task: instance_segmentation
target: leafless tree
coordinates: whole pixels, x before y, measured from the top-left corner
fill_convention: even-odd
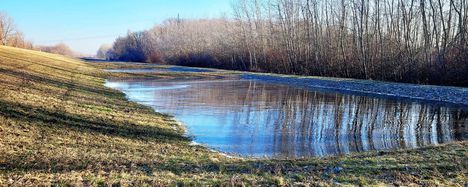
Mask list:
[[[358,78],[419,83],[458,85],[467,86],[468,81],[465,77],[468,72],[468,39],[468,5],[467,0],[332,0],[328,1],[312,0],[236,0],[233,7],[233,19],[224,18],[191,20],[171,19],[137,35],[133,34],[117,39],[113,47],[114,56],[119,59],[166,63],[195,66],[205,66],[278,73]]]
[[[5,13],[0,12],[0,41],[2,45],[7,45],[9,40],[17,34],[17,30],[12,18],[10,17]]]
[[[111,51],[112,46],[111,45],[103,44],[105,45],[101,45],[97,52],[96,57],[99,58],[108,60],[110,59]]]
[[[53,46],[40,46],[36,47],[36,51],[37,50],[50,53],[58,54],[68,56],[74,56],[75,54],[70,48],[69,46],[63,43],[58,44]]]

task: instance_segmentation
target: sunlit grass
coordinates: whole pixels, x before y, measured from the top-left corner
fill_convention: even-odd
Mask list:
[[[184,184],[245,185],[269,185],[304,184],[323,185],[354,184],[358,185],[379,184],[462,185],[467,182],[465,175],[468,155],[466,142],[413,150],[362,153],[339,157],[315,158],[299,160],[275,160],[228,158],[200,146],[190,146],[191,140],[183,136],[183,128],[169,116],[156,113],[150,108],[127,101],[122,93],[103,86],[106,78],[113,77],[139,77],[134,74],[110,74],[100,70],[110,65],[95,65],[57,55],[5,47],[0,47],[0,186],[10,185],[17,186],[56,185],[120,185],[127,186]],[[148,77],[171,79],[200,77],[223,78],[228,75],[217,73],[161,73],[144,75]],[[339,172],[332,171],[338,167],[344,169]],[[117,67],[126,67],[121,64]]]

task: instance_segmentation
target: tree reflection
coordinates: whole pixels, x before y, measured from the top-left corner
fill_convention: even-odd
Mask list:
[[[248,155],[266,155],[284,157],[300,157],[333,155],[374,150],[384,150],[402,148],[413,148],[462,140],[466,137],[466,130],[468,115],[466,109],[454,108],[407,101],[402,101],[363,96],[299,89],[283,85],[268,84],[252,81],[238,81],[175,83],[163,83],[151,81],[137,82],[120,82],[119,88],[136,100],[144,98],[143,103],[154,107],[159,111],[171,113],[186,123],[194,135],[196,140],[223,151]],[[141,91],[141,88],[154,88],[171,86],[175,84],[182,84],[190,86],[183,89],[158,89]]]

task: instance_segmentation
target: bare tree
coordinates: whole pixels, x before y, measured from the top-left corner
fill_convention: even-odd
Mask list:
[[[10,17],[5,13],[0,12],[0,41],[2,45],[6,45],[8,44],[8,40],[15,36],[17,31],[14,23],[12,18]]]
[[[111,45],[105,44],[103,45],[101,45],[97,52],[96,57],[99,58],[103,59],[108,60],[110,59],[111,51],[110,51],[112,47]]]
[[[328,1],[310,0],[237,0],[234,4],[234,19],[201,19],[197,20],[171,19],[144,32],[138,37],[131,35],[117,39],[113,47],[114,56],[120,59],[167,63],[183,65],[216,67],[266,72],[324,76],[346,77],[420,83],[460,85],[468,85],[468,80],[463,76],[468,73],[467,44],[468,8],[466,0],[332,0]],[[139,54],[142,58],[127,58]]]
[[[69,46],[63,43],[58,44],[53,46],[40,46],[36,47],[36,49],[41,51],[51,53],[63,55],[68,56],[74,56],[75,54],[70,48]]]

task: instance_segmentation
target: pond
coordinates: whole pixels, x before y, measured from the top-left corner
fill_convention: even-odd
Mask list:
[[[412,148],[464,140],[466,136],[465,128],[468,123],[468,109],[446,105],[427,104],[420,101],[415,101],[358,95],[322,90],[306,89],[254,80],[233,80],[181,81],[163,82],[155,80],[108,80],[107,86],[123,91],[130,100],[152,107],[158,112],[172,114],[179,121],[185,124],[189,135],[196,142],[207,146],[213,149],[233,155],[260,157],[293,158],[337,155],[374,150],[388,150],[404,148]]]
[[[213,72],[213,70],[204,69],[200,68],[196,68],[184,67],[174,66],[170,67],[160,66],[155,65],[152,67],[144,68],[124,69],[110,69],[106,70],[106,72],[115,73],[148,73],[167,72],[193,72],[197,73],[206,72]]]

